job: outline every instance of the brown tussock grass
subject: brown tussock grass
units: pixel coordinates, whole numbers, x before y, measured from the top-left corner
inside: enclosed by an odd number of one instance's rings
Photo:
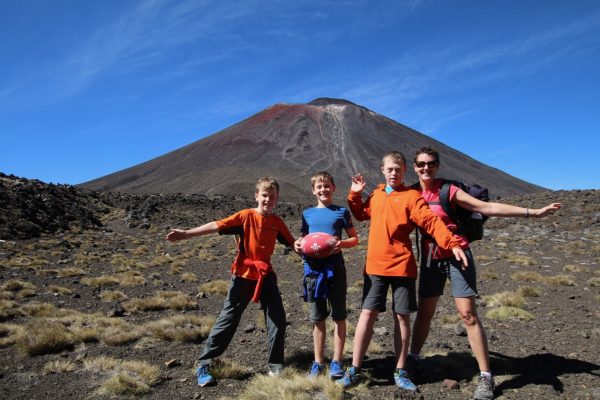
[[[154,296],[147,298],[135,298],[128,301],[123,304],[124,309],[129,312],[150,311],[156,311],[168,309],[177,310],[188,309],[192,309],[196,307],[197,303],[186,294],[178,291],[158,291]]]
[[[0,290],[15,292],[18,292],[23,290],[30,289],[32,290],[36,289],[36,286],[29,282],[24,281],[16,279],[11,279],[7,281],[0,285]]]
[[[518,281],[535,282],[544,282],[546,278],[542,275],[536,272],[530,271],[520,271],[522,272],[517,272],[511,275],[511,279]]]
[[[66,349],[71,349],[75,342],[75,338],[73,334],[67,330],[63,324],[46,318],[30,320],[25,326],[25,329],[17,335],[15,344],[28,355],[32,356],[59,352]]]
[[[107,302],[120,302],[128,299],[127,295],[120,291],[114,290],[106,290],[101,292],[99,296],[102,301]]]
[[[66,287],[61,286],[57,285],[49,285],[48,288],[49,291],[53,293],[56,293],[62,295],[69,295],[73,293],[72,290]]]
[[[143,256],[149,254],[150,251],[147,245],[141,245],[132,250],[132,255],[137,256]]]
[[[18,337],[23,334],[24,328],[22,325],[12,324],[0,324],[0,348],[11,346],[15,344]]]
[[[587,285],[594,287],[599,287],[600,285],[600,278],[596,277],[592,278],[588,279],[586,283],[588,284]]]
[[[230,282],[227,280],[213,280],[215,281],[208,282],[199,286],[199,292],[218,294],[223,296],[227,295],[229,287]]]
[[[87,273],[88,272],[83,269],[78,267],[66,267],[68,268],[59,269],[57,273],[58,278],[59,277],[73,277],[86,275]]]
[[[195,273],[191,272],[184,272],[181,277],[181,281],[185,282],[194,283],[198,282],[198,277]]]
[[[524,321],[529,321],[535,318],[534,315],[525,310],[518,308],[507,306],[502,306],[497,308],[494,308],[486,312],[486,317],[490,319],[499,320],[505,320],[514,319]]]
[[[575,283],[572,277],[568,275],[558,275],[550,277],[549,277],[545,279],[545,282],[552,285],[569,286],[575,286]]]
[[[506,291],[487,296],[483,296],[483,300],[491,307],[506,306],[514,308],[522,308],[525,303],[524,297],[518,292],[512,292]]]
[[[580,265],[569,264],[564,266],[563,269],[566,272],[584,272],[586,273],[590,271],[587,267]]]
[[[161,255],[154,257],[149,263],[150,268],[151,267],[155,267],[162,266],[172,263],[174,261],[170,256],[166,255]]]
[[[146,281],[142,273],[135,271],[130,270],[128,271],[122,272],[110,275],[103,275],[98,277],[84,278],[81,282],[86,285],[95,287],[110,286],[114,285],[127,286],[140,286],[147,282]]]
[[[272,377],[264,375],[256,375],[249,383],[244,390],[239,396],[239,400],[262,400],[267,399],[290,400],[310,400],[314,399],[333,400],[339,400],[343,398],[344,392],[342,388],[331,380],[324,376],[314,378],[310,378],[304,373],[292,370],[288,367],[280,377]],[[352,389],[352,392],[360,391],[361,384],[357,387]]]
[[[217,358],[212,362],[210,367],[211,373],[215,378],[220,379],[235,379],[239,380],[244,379],[253,371],[249,368],[245,367],[233,360],[222,358]]]
[[[143,362],[137,361],[124,361],[102,356],[97,358],[84,360],[84,368],[89,371],[111,375],[111,377],[103,383],[100,389],[101,393],[122,395],[125,394],[142,394],[150,391],[150,387],[156,384],[160,378],[160,370],[157,366]]]
[[[53,360],[55,361],[50,361],[45,364],[42,370],[43,374],[46,375],[55,373],[59,373],[70,372],[76,370],[77,366],[75,363],[69,360]]]
[[[490,270],[483,270],[480,274],[481,278],[485,280],[495,280],[499,278],[498,274],[494,271]]]
[[[112,326],[103,330],[99,337],[100,341],[105,344],[109,346],[118,346],[127,344],[137,340],[144,335],[143,331],[135,327],[132,328],[128,326]]]
[[[506,259],[507,262],[514,264],[528,266],[536,265],[537,263],[536,259],[530,256],[515,254],[508,253],[508,254],[503,253],[502,258]]]
[[[169,273],[173,275],[176,275],[181,273],[183,269],[183,266],[179,263],[173,263],[169,268]]]
[[[153,337],[166,341],[173,341],[195,343],[199,343],[207,337],[215,322],[215,318],[211,316],[183,315],[178,315],[145,324],[144,329],[150,333]]]
[[[518,293],[524,297],[539,297],[540,293],[540,290],[534,287],[530,286],[523,286],[518,289]]]
[[[3,299],[4,300],[0,300],[0,321],[1,321],[18,316],[21,316],[25,314],[24,312],[17,302],[11,300],[7,300]]]

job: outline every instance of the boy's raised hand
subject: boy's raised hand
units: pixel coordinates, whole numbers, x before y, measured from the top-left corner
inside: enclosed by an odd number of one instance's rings
[[[353,192],[362,192],[366,184],[362,175],[362,174],[359,173],[352,176],[352,184],[350,190]]]

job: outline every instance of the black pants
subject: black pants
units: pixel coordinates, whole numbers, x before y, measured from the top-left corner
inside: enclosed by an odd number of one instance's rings
[[[232,339],[238,326],[243,313],[253,296],[257,281],[247,279],[233,275],[230,285],[229,290],[222,309],[217,320],[204,344],[203,350],[197,361],[197,365],[206,365],[225,351]],[[260,298],[261,308],[264,312],[269,343],[269,351],[268,364],[283,364],[284,358],[284,344],[286,324],[285,312],[281,296],[277,284],[277,276],[272,273],[264,277]]]

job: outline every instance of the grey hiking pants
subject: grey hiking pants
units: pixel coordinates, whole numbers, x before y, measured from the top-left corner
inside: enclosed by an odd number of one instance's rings
[[[215,358],[219,356],[225,351],[232,339],[239,324],[242,314],[253,297],[256,281],[247,279],[237,276],[232,276],[229,290],[222,309],[208,337],[204,343],[203,351],[197,360],[198,366],[209,364]],[[273,272],[264,277],[260,300],[261,308],[264,312],[269,342],[269,351],[268,364],[283,364],[284,358],[284,344],[286,324],[286,318],[281,296],[277,284],[277,277]]]

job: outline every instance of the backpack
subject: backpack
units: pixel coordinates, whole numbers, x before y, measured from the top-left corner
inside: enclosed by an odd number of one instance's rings
[[[439,192],[440,203],[434,202],[428,204],[440,205],[448,216],[457,226],[455,233],[465,237],[470,242],[483,239],[483,225],[488,217],[476,212],[472,212],[455,204],[453,206],[450,201],[450,185],[456,186],[473,197],[486,202],[489,201],[488,189],[477,184],[469,186],[462,182],[454,180],[448,180],[444,179]],[[420,188],[419,182],[410,187],[418,189]]]
[[[477,184],[469,186],[460,181],[444,180],[440,190],[440,202],[443,209],[450,218],[457,226],[456,232],[471,242],[483,239],[483,227],[484,223],[488,218],[477,212],[472,212],[456,204],[453,206],[450,201],[450,186],[455,185],[473,197],[486,202],[489,201],[488,189]]]

